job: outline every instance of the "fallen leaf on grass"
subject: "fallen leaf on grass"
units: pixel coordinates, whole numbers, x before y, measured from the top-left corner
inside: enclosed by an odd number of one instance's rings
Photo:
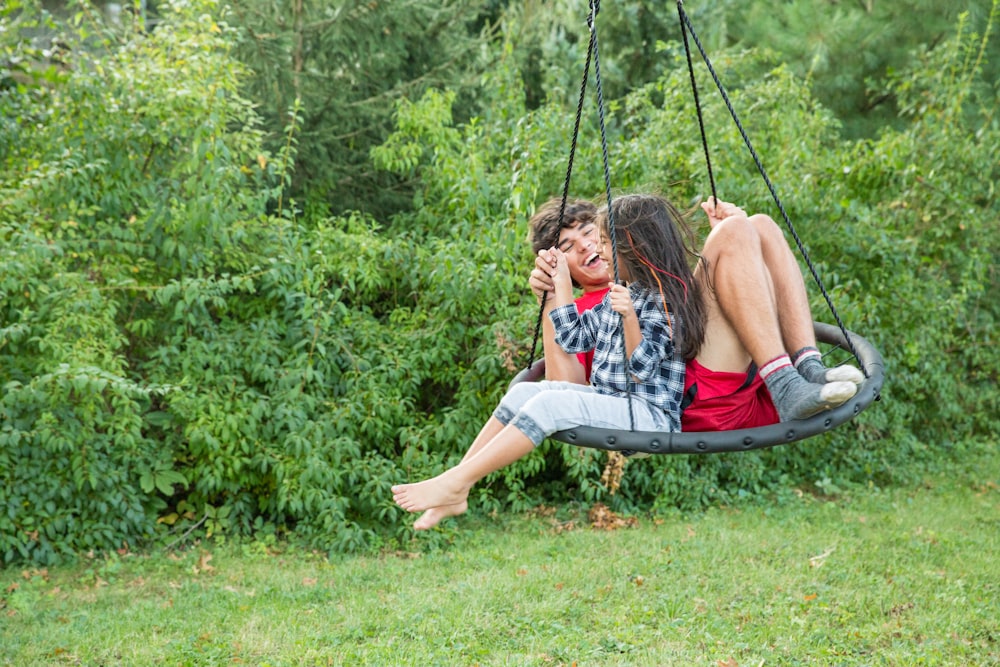
[[[634,517],[623,518],[617,515],[613,512],[605,505],[601,503],[597,503],[588,511],[588,520],[592,528],[603,530],[614,530],[625,527],[634,527],[638,525],[638,520]]]
[[[526,514],[529,518],[545,518],[554,517],[557,512],[556,506],[539,505],[528,510]]]
[[[553,530],[557,534],[574,530],[576,526],[576,522],[572,520],[561,522],[555,522]]]
[[[980,484],[973,484],[972,487],[977,496],[981,496],[992,491],[1000,490],[1000,485],[992,481],[988,481]]]
[[[902,604],[894,606],[893,608],[889,610],[888,615],[892,617],[897,617],[910,610],[914,608],[915,603],[911,602],[907,602]]]
[[[821,567],[824,563],[826,558],[833,553],[836,547],[832,547],[823,553],[809,558],[809,566],[816,568]]]
[[[209,564],[213,557],[212,554],[206,552],[201,554],[197,565],[193,568],[194,574],[198,574],[202,572],[210,573],[215,570],[214,566]]]

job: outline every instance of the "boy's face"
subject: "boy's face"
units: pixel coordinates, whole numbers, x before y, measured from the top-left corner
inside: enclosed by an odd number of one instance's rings
[[[598,226],[593,222],[586,222],[572,225],[561,230],[558,237],[557,246],[567,257],[568,265],[571,276],[586,292],[606,288],[609,281],[609,265],[599,252],[600,241]]]

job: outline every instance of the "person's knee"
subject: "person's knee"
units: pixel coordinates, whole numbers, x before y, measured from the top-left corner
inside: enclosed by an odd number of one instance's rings
[[[513,414],[519,411],[527,403],[540,393],[545,391],[541,382],[520,382],[509,388],[497,407],[501,415]],[[495,411],[494,416],[498,416]]]
[[[763,214],[755,214],[748,218],[749,223],[753,228],[758,237],[765,243],[778,242],[785,243],[783,232],[776,222],[769,215]]]
[[[727,218],[714,227],[707,238],[704,245],[703,254],[710,256],[727,249],[739,248],[746,249],[759,245],[759,234],[749,218],[739,215],[735,215]]]

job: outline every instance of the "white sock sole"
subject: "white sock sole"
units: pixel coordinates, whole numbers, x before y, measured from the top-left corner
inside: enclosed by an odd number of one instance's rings
[[[856,384],[864,383],[865,377],[861,370],[851,365],[842,365],[837,367],[826,370],[825,378],[828,383],[837,382],[850,382]]]
[[[842,404],[854,396],[857,391],[857,385],[852,382],[838,381],[840,382],[831,382],[824,385],[820,393],[820,398],[830,407],[834,407]]]

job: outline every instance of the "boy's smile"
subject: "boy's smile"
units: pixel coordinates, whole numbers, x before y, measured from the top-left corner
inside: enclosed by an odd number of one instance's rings
[[[599,236],[598,227],[593,223],[588,222],[561,229],[557,246],[566,256],[571,276],[585,291],[592,291],[606,288],[609,278],[608,264],[599,251]]]

